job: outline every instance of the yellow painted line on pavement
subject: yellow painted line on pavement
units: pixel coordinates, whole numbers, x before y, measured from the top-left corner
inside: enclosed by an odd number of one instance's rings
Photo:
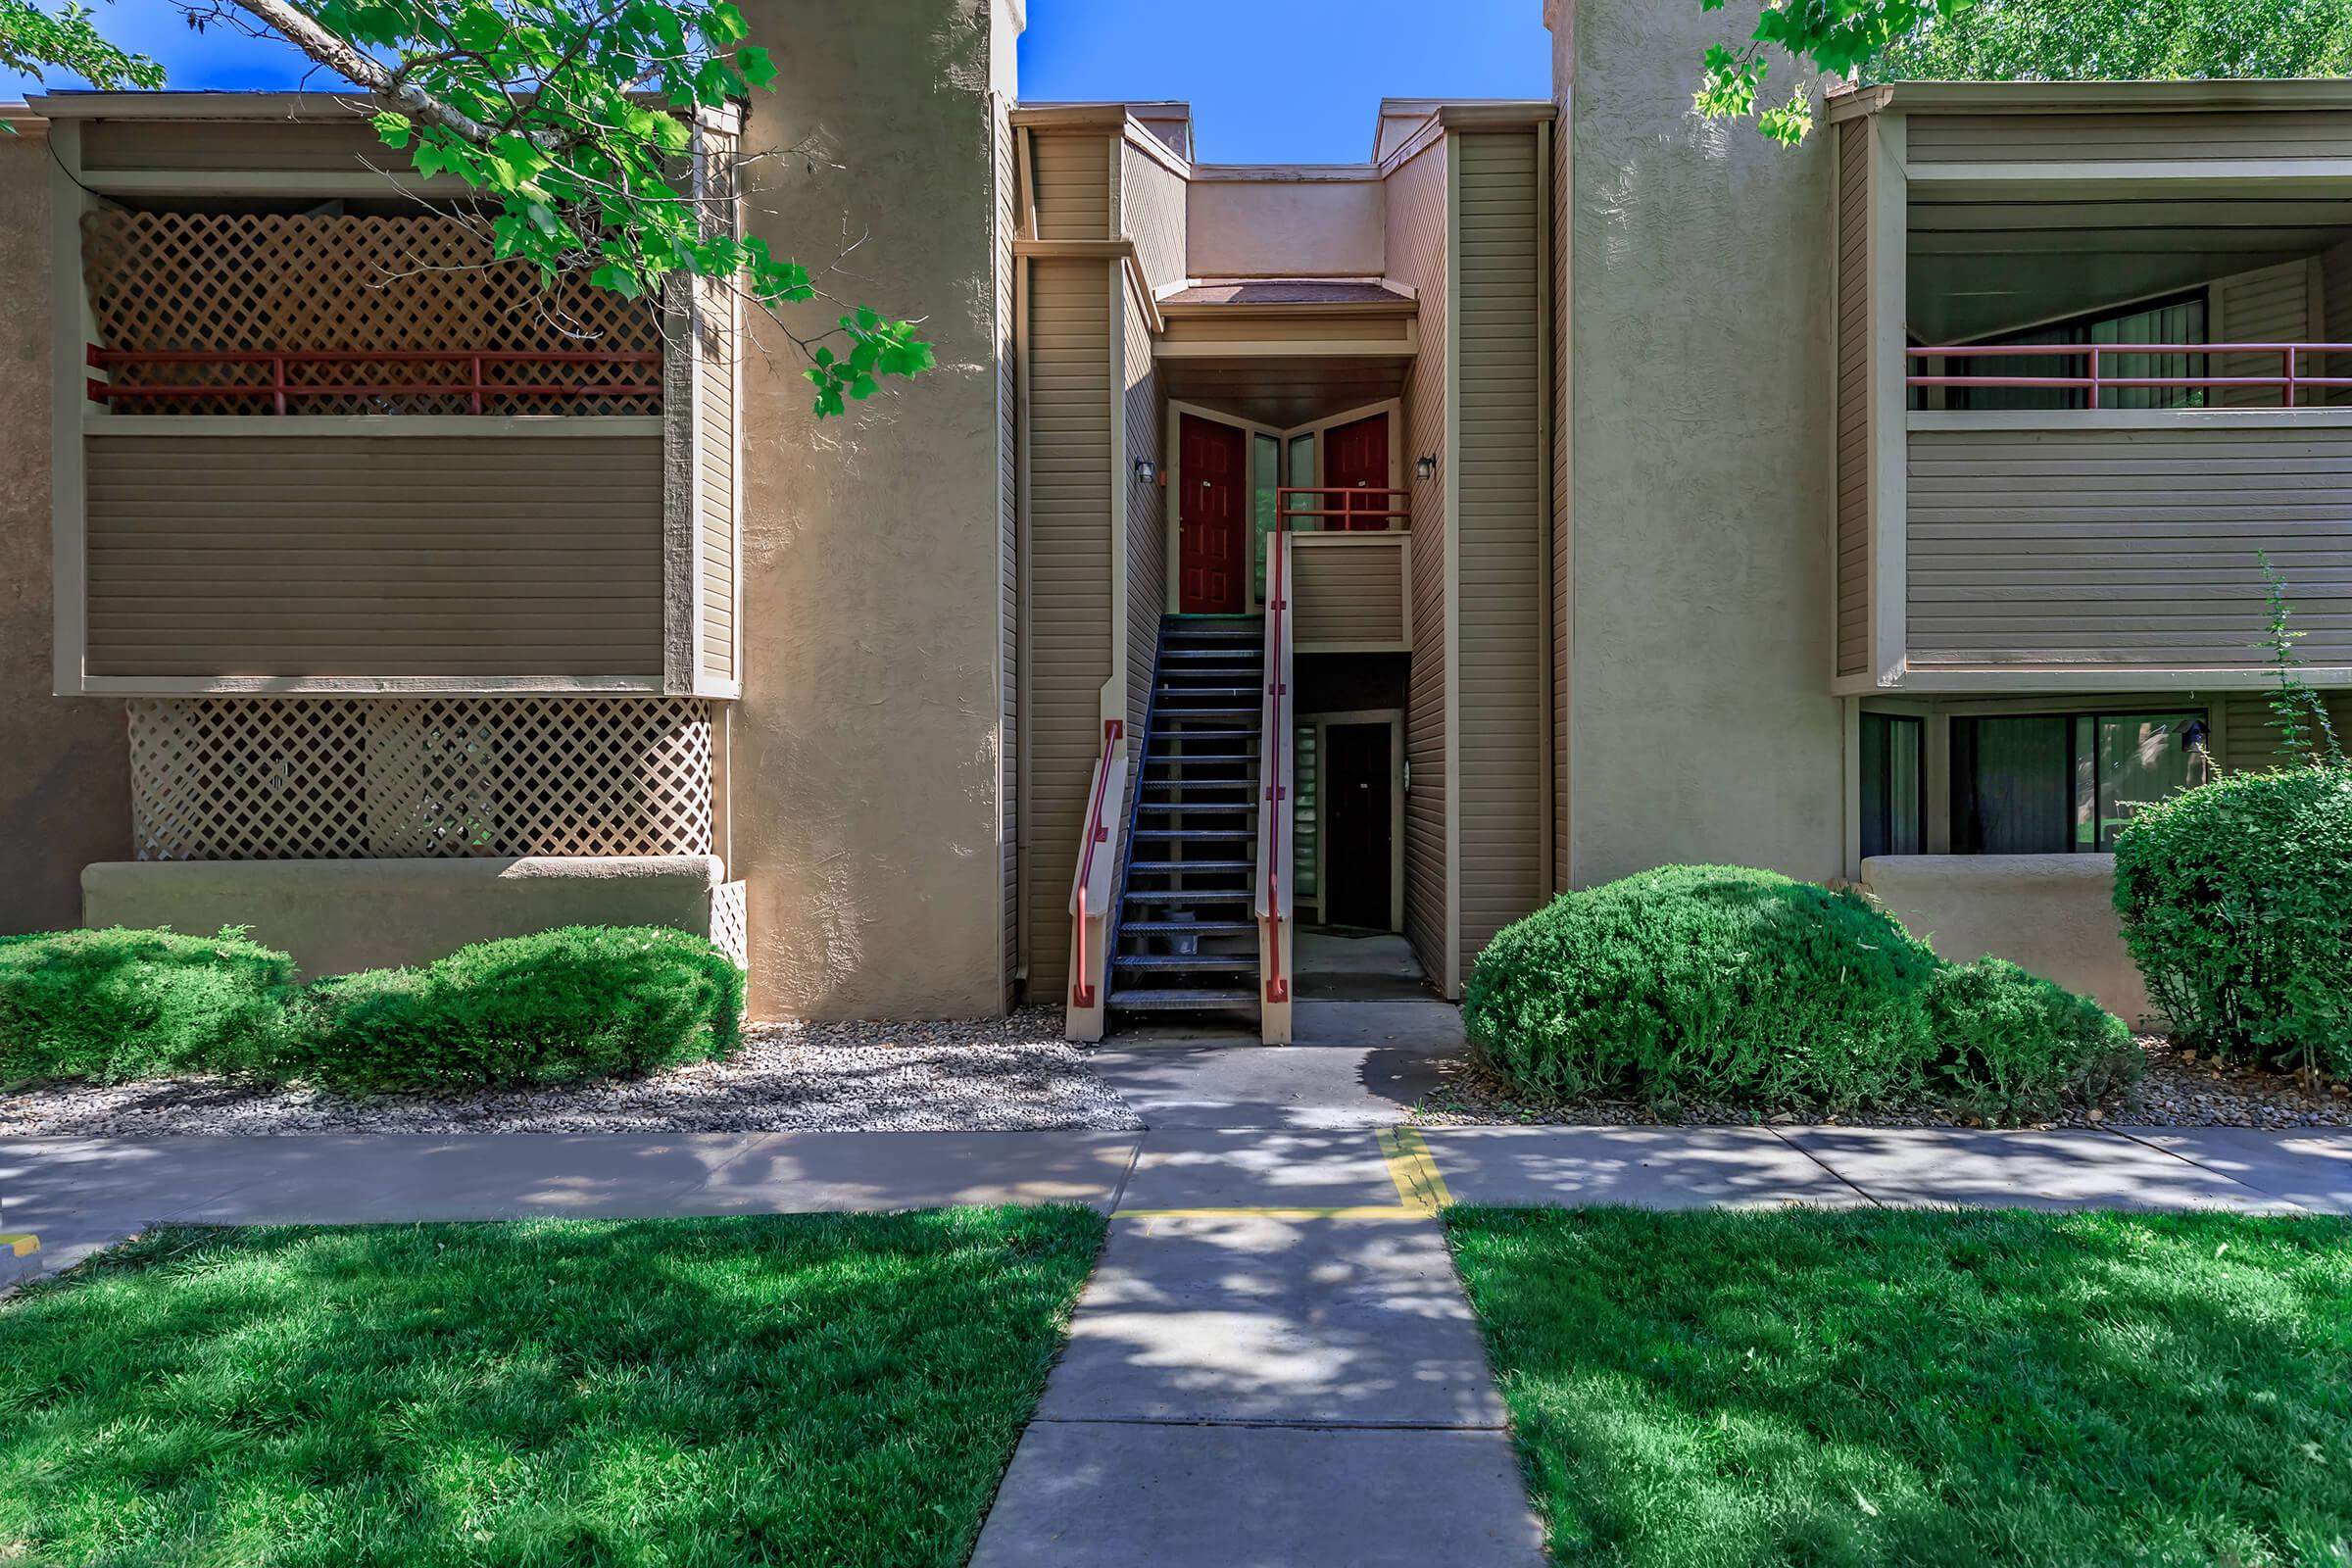
[[[1377,1138],[1402,1203],[1424,1214],[1434,1214],[1454,1201],[1425,1141],[1417,1129],[1407,1126],[1381,1129]]]
[[[0,1233],[0,1249],[4,1249],[16,1256],[22,1257],[30,1255],[40,1250],[37,1236],[27,1233]]]

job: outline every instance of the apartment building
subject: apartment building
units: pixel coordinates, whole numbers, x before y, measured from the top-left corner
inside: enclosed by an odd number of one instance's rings
[[[749,5],[797,39],[778,91],[698,126],[697,154],[782,254],[847,247],[858,295],[925,319],[941,370],[820,424],[774,325],[714,287],[640,307],[492,265],[441,182],[396,172],[335,101],[227,94],[55,94],[32,102],[0,151],[8,448],[0,456],[0,554],[11,585],[0,715],[5,926],[245,923],[324,973],[564,920],[660,920],[709,932],[744,956],[756,1016],[954,1016],[1056,1004],[1075,1038],[1173,1014],[1292,1037],[1301,930],[1401,932],[1435,989],[1456,996],[1489,938],[1556,892],[1677,860],[1741,862],[1867,885],[1955,956],[2001,951],[2132,1011],[2144,1006],[2106,906],[2114,832],[2141,801],[2269,756],[2263,551],[2289,583],[2313,682],[2352,688],[2352,350],[2332,358],[2330,306],[2352,322],[2352,98],[2339,83],[1912,84],[1833,93],[1800,150],[1691,115],[1689,83],[1717,17],[1631,0],[1553,0],[1553,94],[1534,102],[1384,101],[1359,165],[1235,167],[1200,162],[1185,104],[1020,101],[1012,0],[882,0],[834,30]]]

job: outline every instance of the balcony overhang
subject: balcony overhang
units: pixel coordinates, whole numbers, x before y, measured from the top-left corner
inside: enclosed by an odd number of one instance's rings
[[[1189,287],[1159,302],[1167,329],[1153,347],[1157,371],[1168,396],[1268,425],[1288,427],[1400,395],[1419,345],[1417,302],[1386,283],[1320,280],[1265,280]]]

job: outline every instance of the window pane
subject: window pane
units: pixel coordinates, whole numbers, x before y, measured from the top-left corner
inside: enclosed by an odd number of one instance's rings
[[[1290,437],[1288,457],[1288,476],[1284,483],[1295,488],[1310,488],[1317,485],[1315,458],[1315,438],[1312,434]],[[1296,520],[1294,526],[1300,530],[1314,530],[1320,528],[1325,519],[1318,517],[1303,517]],[[1317,498],[1301,497],[1297,499],[1308,511],[1326,510]]]
[[[1954,719],[1952,726],[1953,813],[1954,849],[1961,853],[2003,854],[2065,853],[2071,846],[2075,801],[2070,720],[2062,715]]]
[[[2185,712],[2165,714],[2106,715],[2096,718],[2095,846],[2100,852],[2112,851],[2117,833],[2142,808],[2191,785],[2193,759],[2182,735],[2189,724],[2202,715]]]
[[[1865,712],[1861,720],[1861,852],[1864,858],[1892,854],[1919,854],[1924,847],[1924,808],[1922,763],[1923,722],[1915,717]]]

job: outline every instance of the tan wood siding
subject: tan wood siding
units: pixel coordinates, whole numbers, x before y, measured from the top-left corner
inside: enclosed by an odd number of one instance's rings
[[[1912,165],[2043,163],[2288,161],[2352,158],[2352,117],[2326,111],[1912,116],[1907,121],[1907,161]]]
[[[1369,645],[1403,646],[1409,641],[1404,599],[1407,533],[1305,536],[1294,550],[1296,639],[1300,653],[1313,653],[1324,648],[1361,649]]]
[[[1018,231],[1017,139],[1009,122],[1007,100],[994,97],[994,162],[996,182],[995,317],[992,344],[996,362],[999,455],[1000,767],[1003,971],[1008,1000],[1020,965],[1020,813],[1024,806],[1019,797],[1019,612],[1018,432],[1014,313],[1016,267],[1012,246]]]
[[[2282,750],[2280,732],[2273,726],[2272,693],[2265,691],[2232,692],[2221,700],[2225,716],[2221,762],[2229,771],[2248,771],[2287,765],[2294,760]],[[2338,691],[2322,693],[2339,744],[2352,751],[2352,692]],[[2316,732],[2312,736],[2315,746],[2325,746]],[[2306,731],[2314,729],[2307,718]]]
[[[2297,261],[2219,280],[2211,287],[2219,340],[2239,343],[2279,343],[2311,341],[2313,335],[2309,305],[2311,281],[2309,263]],[[2219,356],[2214,373],[2221,376],[2272,376],[2283,373],[2283,358],[2276,353]],[[2217,388],[2215,401],[2224,406],[2278,407],[2283,402],[2276,387],[2261,386]],[[2305,367],[2315,373],[2337,373],[2321,365]]]
[[[1870,129],[1867,121],[1852,121],[1838,127],[1837,344],[1836,672],[1844,677],[1868,672],[1870,611],[1870,476],[1872,466],[1869,359],[1870,302],[1869,206]]]
[[[1059,1001],[1068,981],[1069,895],[1089,790],[1101,745],[1101,688],[1110,673],[1111,555],[1109,546],[1111,409],[1107,267],[1100,261],[1034,260],[1030,265],[1028,354],[1030,646],[1029,711],[1023,715],[1023,743],[1029,754],[1030,799],[1022,804],[1029,864],[1030,998],[1048,1004]]]
[[[1135,241],[1138,261],[1148,282],[1155,291],[1186,279],[1186,183],[1181,177],[1142,149],[1122,142],[1121,150],[1124,186],[1121,218],[1127,235]]]
[[[1033,184],[1038,237],[1045,239],[1110,239],[1110,139],[1100,132],[1062,133],[1032,131]]]
[[[735,489],[735,360],[741,338],[732,290],[705,289],[705,320],[695,423],[700,469],[697,503],[697,564],[700,596],[699,632],[701,667],[707,676],[719,681],[734,681],[737,594]]]
[[[1317,316],[1281,315],[1258,317],[1239,314],[1210,317],[1182,316],[1170,318],[1165,338],[1172,343],[1247,343],[1325,342],[1396,344],[1400,350],[1409,342],[1409,317],[1387,313]]]
[[[366,119],[357,116],[348,123],[283,121],[195,122],[134,120],[85,122],[81,129],[82,167],[88,171],[247,172],[258,171],[315,172],[365,176],[376,170],[412,173],[408,155],[386,148]]]
[[[1411,481],[1413,622],[1417,639],[1408,676],[1406,753],[1411,775],[1405,809],[1405,931],[1426,972],[1444,986],[1449,967],[1452,914],[1447,897],[1446,640],[1447,620],[1445,578],[1446,519],[1443,478]],[[1405,472],[1416,456],[1433,455],[1446,464],[1446,142],[1442,137],[1395,171],[1387,179],[1386,250],[1388,274],[1416,287],[1422,347],[1409,374],[1403,400],[1406,436]]]
[[[1452,325],[1456,370],[1457,608],[1456,742],[1461,946],[1465,970],[1500,928],[1540,906],[1547,892],[1540,884],[1544,706],[1542,472],[1546,433],[1538,426],[1541,376],[1536,141],[1532,133],[1459,134],[1449,153],[1460,162],[1456,318]]]
[[[1127,662],[1127,710],[1132,755],[1139,757],[1152,685],[1160,620],[1167,608],[1163,490],[1136,481],[1132,472],[1139,458],[1162,466],[1158,386],[1153,368],[1149,324],[1130,291],[1121,286],[1125,383],[1122,401],[1124,451],[1116,471],[1126,486]]]
[[[2216,424],[2173,428],[2000,431],[1915,430],[1910,433],[1908,596],[1910,658],[1915,664],[2098,663],[2132,666],[2243,667],[2265,662],[2256,644],[2265,624],[2264,586],[2255,552],[2267,549],[2289,582],[2305,661],[2320,665],[2352,664],[2352,430]]]
[[[218,440],[107,434],[87,438],[89,676],[660,676],[662,666],[662,470],[660,437],[570,438],[426,436],[400,438],[234,437]]]

